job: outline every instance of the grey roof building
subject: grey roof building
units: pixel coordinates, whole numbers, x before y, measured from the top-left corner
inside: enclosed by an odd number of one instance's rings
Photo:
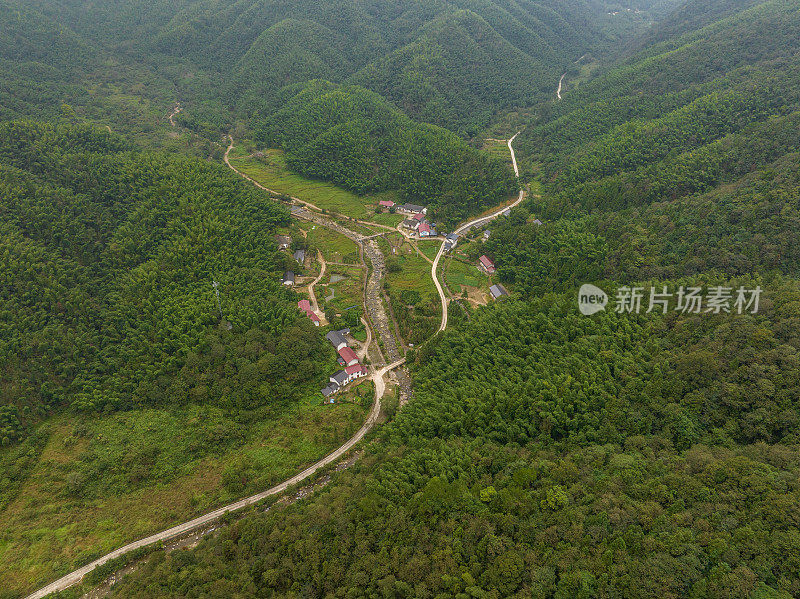
[[[321,391],[322,395],[327,398],[339,391],[339,386],[333,383],[332,383],[325,387]]]
[[[483,234],[483,238],[484,240],[488,240],[491,236],[491,231],[489,230],[485,230]]]
[[[456,246],[459,238],[459,236],[454,233],[451,233],[447,235],[446,234],[444,247],[445,251],[449,251]]]
[[[278,235],[275,237],[278,249],[282,250],[283,249],[287,249],[290,245],[292,241],[290,237],[282,235]]]
[[[294,252],[294,258],[298,263],[302,265],[304,263],[305,259],[305,250],[303,249],[299,249]]]
[[[349,375],[343,370],[339,370],[330,377],[331,383],[336,384],[337,387],[345,385],[349,379]]]
[[[283,277],[282,281],[284,285],[290,286],[294,285],[295,279],[295,273],[292,271],[286,271]]]
[[[495,284],[490,287],[490,292],[494,299],[497,300],[502,298],[508,296],[508,292],[503,286],[499,284]]]
[[[332,345],[337,351],[343,347],[347,346],[347,342],[343,335],[340,331],[332,331],[326,334],[326,338]]]
[[[403,212],[418,213],[426,213],[426,208],[422,206],[417,205],[408,203],[405,203],[398,207],[397,209]]]

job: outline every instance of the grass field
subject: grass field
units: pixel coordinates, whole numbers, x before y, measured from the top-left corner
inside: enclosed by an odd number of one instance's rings
[[[467,264],[447,256],[444,262],[443,270],[445,279],[449,287],[453,293],[461,293],[461,286],[475,287],[479,288],[488,287],[487,277],[475,266]]]
[[[434,260],[442,244],[442,240],[419,240],[417,243],[420,249],[429,259]]]
[[[390,257],[401,269],[396,272],[388,271],[386,277],[389,288],[397,291],[410,290],[418,292],[423,301],[428,297],[438,295],[431,276],[431,264],[418,255],[407,241],[398,248],[398,252]]]
[[[309,179],[290,171],[287,166],[283,152],[277,149],[271,149],[255,153],[252,146],[248,144],[237,144],[231,152],[230,159],[232,165],[266,187],[280,193],[298,198],[322,209],[365,220],[373,220],[377,216],[388,224],[400,222],[399,216],[394,215],[375,215],[375,208],[378,201],[385,199],[397,201],[397,193],[389,192],[360,196],[329,183]],[[392,219],[384,218],[392,216]]]
[[[483,150],[502,160],[507,161],[511,166],[511,156],[506,141],[498,141],[494,139],[484,141]]]
[[[244,426],[214,408],[196,406],[177,409],[144,409],[102,417],[61,416],[46,423],[42,431],[42,449],[18,491],[0,509],[0,597],[20,596],[123,544],[171,526],[243,496],[264,489],[288,477],[335,448],[361,426],[366,412],[362,404],[320,405],[321,398],[311,389],[306,400]],[[7,477],[20,458],[18,447],[0,451],[3,474],[0,489],[9,483]],[[143,474],[142,465],[146,467],[145,479],[137,483],[137,477]]]
[[[308,223],[303,223],[303,227],[307,234],[306,240],[311,247],[319,249],[323,254],[326,261],[337,262],[346,262],[356,264],[360,264],[357,244],[348,238],[331,230],[321,226]]]
[[[378,213],[380,214],[375,214],[369,219],[376,223],[390,226],[395,227],[406,218],[407,215],[402,214],[398,213],[393,214],[389,213]]]
[[[324,279],[317,287],[316,292],[318,300],[325,311],[332,308],[340,313],[353,306],[360,310],[363,304],[364,274],[362,267],[352,266],[328,265]],[[331,291],[333,296],[331,299]]]

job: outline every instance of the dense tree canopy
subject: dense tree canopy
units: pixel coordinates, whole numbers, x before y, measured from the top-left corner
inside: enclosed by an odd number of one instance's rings
[[[0,235],[3,241],[0,355],[2,359],[2,440],[6,443],[22,435],[23,423],[64,404],[83,410],[130,408],[134,406],[196,401],[243,409],[294,398],[309,380],[322,373],[318,366],[328,351],[318,333],[297,313],[293,296],[279,284],[283,263],[273,241],[275,226],[288,221],[285,210],[220,167],[178,156],[134,151],[121,138],[90,127],[55,126],[26,122],[7,122],[0,125]],[[211,283],[218,280],[224,320],[233,324],[232,332],[219,331],[220,317]]]

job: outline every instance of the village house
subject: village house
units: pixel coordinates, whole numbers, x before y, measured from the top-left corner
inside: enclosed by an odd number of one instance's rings
[[[406,219],[402,222],[403,227],[413,230],[415,230],[419,227],[420,223],[419,221],[409,218],[410,219]]]
[[[495,284],[490,287],[490,292],[494,300],[499,300],[508,296],[508,292],[503,286],[499,284]]]
[[[305,312],[311,310],[311,305],[308,299],[303,299],[299,301],[298,302],[298,307],[300,310]]]
[[[332,384],[336,384],[337,386],[341,387],[345,385],[350,381],[349,376],[344,370],[340,370],[335,373],[329,379]]]
[[[489,230],[485,230],[483,234],[483,239],[484,241],[488,241],[490,239],[491,235],[491,231]]]
[[[494,274],[496,270],[495,263],[485,255],[483,255],[479,258],[478,265],[481,271],[482,271],[488,275]]]
[[[459,236],[453,233],[447,235],[445,239],[444,250],[449,251],[456,247],[459,237]]]
[[[339,386],[333,383],[331,383],[325,387],[321,391],[322,395],[327,399],[329,399],[330,403],[334,403],[333,402],[332,396],[339,391]]]
[[[405,213],[414,214],[427,214],[427,208],[417,205],[407,203],[401,205],[397,207],[397,211]]]
[[[379,209],[380,209],[384,212],[389,211],[392,207],[396,206],[394,202],[390,200],[382,200],[377,203]]]
[[[350,381],[363,377],[367,375],[367,368],[360,364],[355,365],[346,367],[345,372],[348,376]]]
[[[305,258],[305,250],[303,249],[299,249],[295,251],[293,256],[296,261],[302,266],[304,264]]]
[[[276,235],[275,239],[279,250],[284,250],[289,248],[292,241],[290,237],[282,235]]]
[[[538,225],[536,226],[540,226],[543,224],[542,221],[537,218],[533,220],[533,224]]]
[[[295,275],[293,271],[286,271],[282,279],[282,283],[287,286],[293,286],[295,282]]]
[[[422,222],[417,229],[418,233],[420,237],[427,237],[431,236],[432,229],[430,225],[426,222]]]
[[[319,327],[321,323],[320,319],[315,312],[310,309],[306,311],[306,315],[307,315],[314,325],[314,326]]]
[[[344,366],[351,366],[359,363],[358,357],[354,350],[346,346],[339,349],[338,353]]]
[[[341,349],[347,346],[347,342],[342,333],[338,331],[330,331],[326,336],[326,338],[331,344],[337,352]]]

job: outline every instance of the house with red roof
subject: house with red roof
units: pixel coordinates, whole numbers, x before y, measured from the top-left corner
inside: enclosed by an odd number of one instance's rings
[[[347,346],[339,348],[338,352],[343,364],[346,366],[352,366],[358,364],[359,360],[357,355],[353,349]]]
[[[386,211],[390,209],[395,206],[395,202],[394,202],[390,200],[381,200],[378,202],[378,206],[381,210]]]
[[[306,314],[315,326],[319,327],[321,323],[320,318],[316,315],[317,314],[310,309],[306,311]]]
[[[426,222],[422,222],[417,229],[417,230],[420,237],[427,237],[431,235],[432,230],[430,224]]]
[[[363,377],[367,375],[367,368],[360,364],[356,364],[351,366],[347,366],[344,370],[348,376],[350,380],[354,380]]]
[[[301,299],[303,300],[298,301],[298,308],[302,311],[308,311],[312,308],[311,307],[309,300],[305,299]]]
[[[496,269],[495,265],[492,260],[487,257],[486,255],[482,255],[479,259],[479,263],[478,265],[480,269],[487,274],[490,275],[495,273]]]

